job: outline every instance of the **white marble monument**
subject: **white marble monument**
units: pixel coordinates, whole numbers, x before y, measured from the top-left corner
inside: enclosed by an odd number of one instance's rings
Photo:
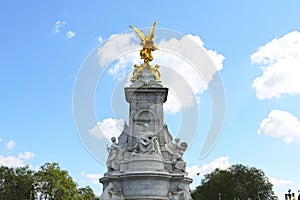
[[[118,143],[115,137],[111,138],[112,144],[107,149],[109,153],[107,161],[107,171],[100,180],[103,185],[103,192],[99,200],[192,200],[189,189],[189,185],[193,180],[187,177],[186,166],[183,155],[188,146],[186,142],[181,142],[179,138],[173,139],[167,127],[164,123],[163,106],[167,99],[168,92],[168,88],[163,87],[160,83],[160,74],[158,70],[158,65],[152,66],[150,63],[153,59],[151,52],[157,49],[153,44],[154,30],[157,22],[155,22],[149,34],[145,36],[139,29],[131,26],[141,39],[141,44],[143,48],[140,53],[141,57],[145,62],[140,65],[135,65],[133,75],[131,79],[132,83],[130,87],[125,88],[125,95],[126,101],[130,104],[129,113],[129,125],[125,124],[124,130],[118,138]]]

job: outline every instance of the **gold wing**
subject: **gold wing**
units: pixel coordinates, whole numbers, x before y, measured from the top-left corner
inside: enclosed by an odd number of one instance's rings
[[[134,30],[142,41],[145,41],[146,36],[145,36],[143,32],[137,28],[133,26],[128,26]]]
[[[152,28],[151,29],[148,37],[150,38],[148,39],[153,39],[154,37],[154,32],[157,22],[156,20],[153,24]]]

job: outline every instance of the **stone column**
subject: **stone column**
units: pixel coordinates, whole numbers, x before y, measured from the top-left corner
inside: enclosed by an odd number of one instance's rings
[[[129,87],[125,88],[125,93],[126,101],[130,104],[129,113],[129,134],[130,136],[128,140],[128,146],[131,147],[135,144],[135,138],[138,134],[146,129],[154,133],[159,139],[159,143],[161,147],[164,143],[163,132],[164,118],[163,103],[167,101],[168,88],[160,87],[154,87],[156,88],[148,87],[142,87],[138,88]]]

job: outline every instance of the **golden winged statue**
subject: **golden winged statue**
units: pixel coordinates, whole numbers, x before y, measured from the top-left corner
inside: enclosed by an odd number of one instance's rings
[[[155,21],[148,35],[145,35],[142,31],[137,28],[133,26],[128,26],[131,28],[136,32],[138,36],[141,40],[141,43],[140,43],[143,47],[143,48],[140,52],[141,59],[143,59],[145,63],[148,63],[152,61],[153,59],[151,52],[157,50],[158,48],[154,46],[153,37],[154,39],[154,32],[157,22],[158,21]]]
[[[149,64],[153,59],[152,52],[158,49],[154,44],[153,40],[154,38],[154,32],[157,22],[158,21],[155,21],[148,35],[145,35],[142,31],[137,28],[133,26],[128,26],[131,28],[136,32],[138,36],[141,40],[141,41],[140,45],[144,48],[141,50],[140,51],[140,56],[144,61],[144,63],[140,65],[135,64],[134,67],[133,77],[131,78],[131,82],[133,82],[137,81],[137,79],[138,75],[142,73],[143,70],[147,67],[149,67],[151,72],[151,73],[155,75],[155,80],[159,82],[161,82],[160,79],[160,73],[158,69],[159,67],[160,66],[156,65],[153,67]]]

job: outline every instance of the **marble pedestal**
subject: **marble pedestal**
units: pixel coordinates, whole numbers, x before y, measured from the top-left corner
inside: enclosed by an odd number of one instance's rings
[[[171,192],[178,190],[178,186],[188,189],[190,184],[193,180],[180,173],[170,173],[164,169],[164,162],[161,158],[157,157],[149,156],[143,156],[139,157],[135,157],[129,160],[120,162],[120,171],[110,172],[106,173],[104,177],[99,180],[103,185],[105,189],[111,182],[115,191],[122,191],[125,200],[131,200],[165,200],[172,199]]]
[[[121,134],[118,139],[118,144],[115,137],[112,137],[112,144],[108,149],[109,153],[107,163],[108,171],[100,181],[103,185],[103,192],[99,200],[188,200],[192,200],[189,189],[189,184],[192,183],[192,179],[188,178],[185,168],[186,164],[183,158],[183,155],[188,146],[186,142],[181,142],[179,138],[173,139],[164,121],[163,103],[167,101],[168,88],[163,87],[155,78],[150,65],[146,65],[143,71],[137,76],[137,80],[129,87],[125,88],[125,96],[126,100],[129,104],[129,125],[126,124]]]

